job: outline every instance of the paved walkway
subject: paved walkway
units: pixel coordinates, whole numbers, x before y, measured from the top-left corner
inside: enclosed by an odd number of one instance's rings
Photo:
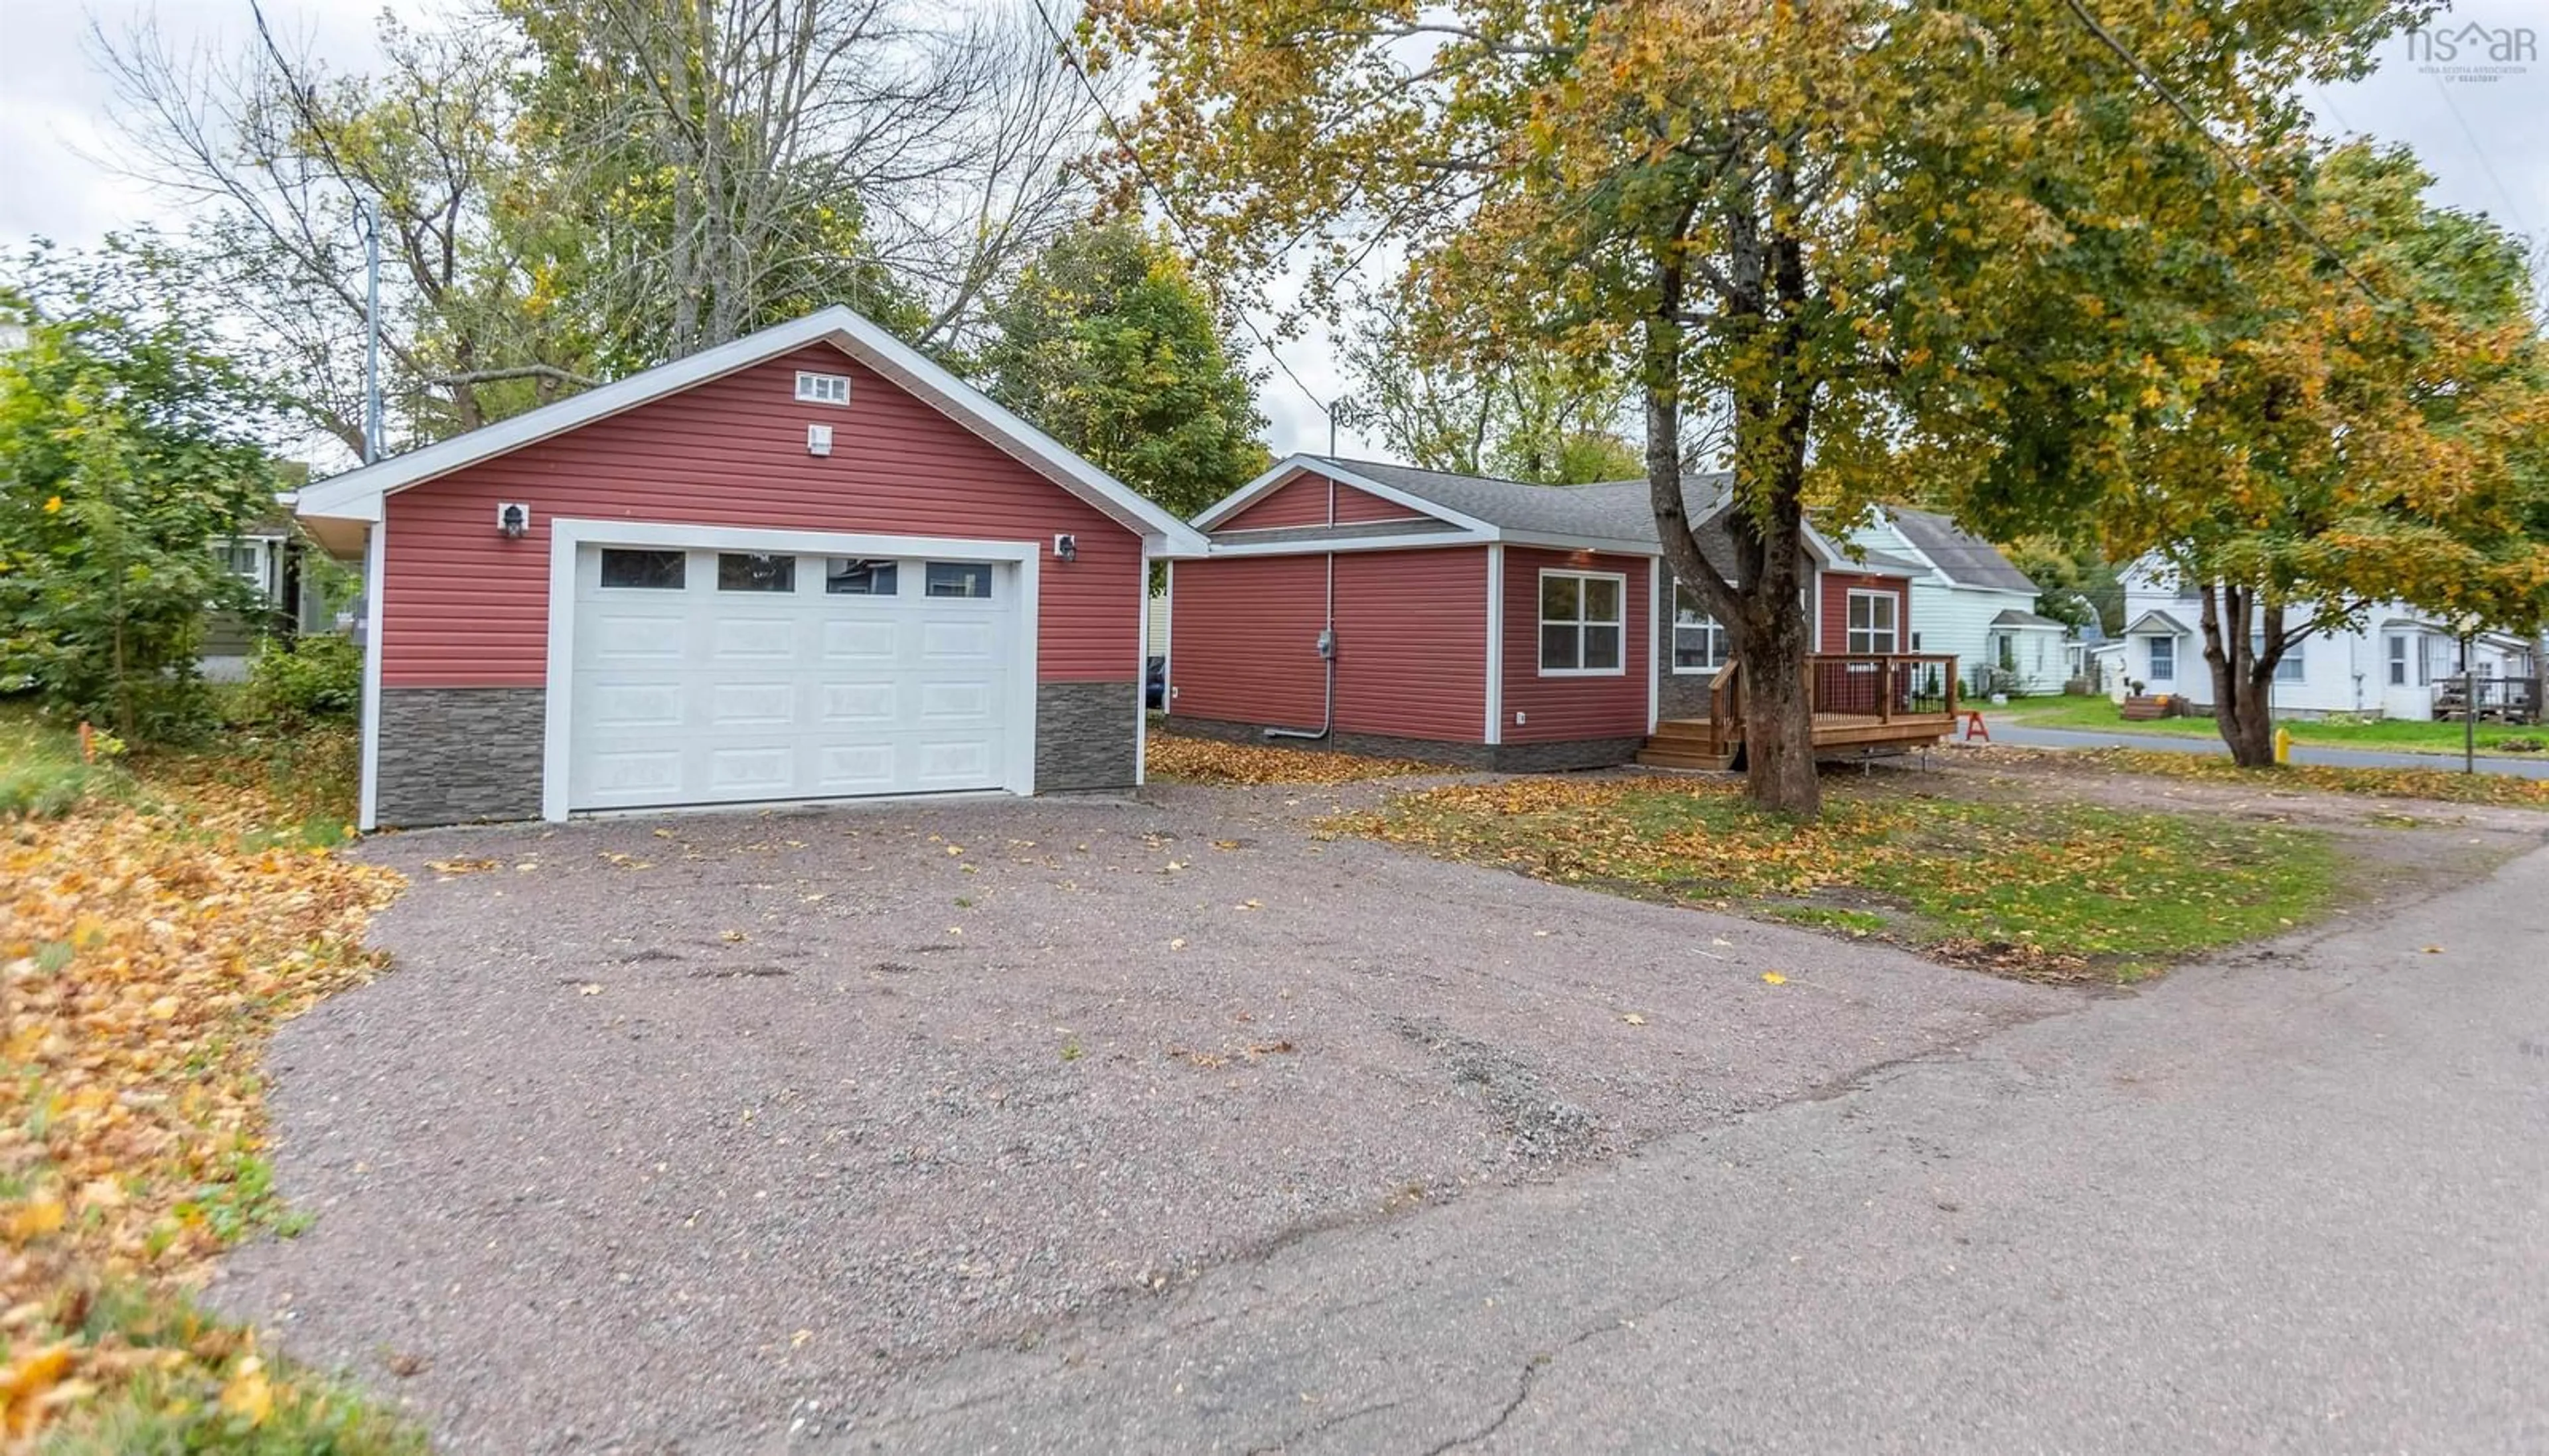
[[[1963,1055],[1918,1059],[1542,1188],[1480,1195],[1394,1221],[1309,1237],[1224,1268],[1106,1326],[1062,1326],[1030,1349],[970,1356],[864,1417],[826,1450],[924,1452],[1280,1451],[1284,1453],[2022,1451],[2199,1452],[2549,1451],[2549,856],[2543,850],[2469,888],[2363,923],[2181,971],[2150,990],[2000,1033]]]
[[[2216,736],[2178,736],[2168,734],[2035,728],[2017,722],[1995,722],[1987,711],[1986,724],[1993,743],[2043,748],[2125,748],[2226,756],[2227,747]],[[2296,743],[2291,754],[2295,763],[2338,767],[2460,771],[2463,761],[2456,755],[2331,748]],[[2478,772],[2549,779],[2549,754],[2528,758],[2491,757],[2483,754],[2476,759]]]

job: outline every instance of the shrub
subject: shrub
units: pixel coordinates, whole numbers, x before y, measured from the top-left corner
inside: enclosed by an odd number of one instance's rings
[[[292,730],[321,722],[353,720],[360,711],[362,688],[362,654],[347,638],[331,635],[306,635],[290,646],[272,640],[260,648],[249,667],[247,705],[252,720]]]

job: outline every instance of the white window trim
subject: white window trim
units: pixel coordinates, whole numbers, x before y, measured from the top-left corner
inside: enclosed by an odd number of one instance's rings
[[[1621,677],[1627,674],[1628,578],[1626,574],[1569,568],[1545,568],[1539,571],[1534,602],[1534,655],[1540,678],[1596,677]],[[1542,662],[1544,647],[1541,638],[1548,625],[1575,625],[1578,629],[1579,663],[1582,657],[1582,628],[1586,626],[1617,626],[1621,640],[1618,666],[1607,669],[1594,668],[1551,669]],[[1553,578],[1571,578],[1580,581],[1607,580],[1615,584],[1619,616],[1616,623],[1579,617],[1572,623],[1553,622],[1542,616],[1547,582]],[[1579,595],[1579,613],[1583,598]]]
[[[1852,588],[1845,591],[1843,632],[1844,654],[1895,655],[1900,653],[1903,639],[1902,598],[1899,593],[1883,590]],[[1862,598],[1887,603],[1889,620],[1884,633],[1890,645],[1882,649],[1871,646],[1862,649],[1848,645],[1853,632],[1863,630],[1872,639],[1875,634],[1872,609],[1870,613],[1870,628],[1857,630],[1849,625],[1849,605]]]
[[[1033,795],[1038,649],[1039,572],[1045,543],[925,537],[840,534],[674,523],[552,518],[550,534],[545,718],[543,737],[541,818],[555,823],[571,818],[569,780],[573,672],[573,641],[578,558],[586,545],[807,555],[867,556],[1007,563],[1015,568],[1017,655],[1012,664],[1010,722],[1027,725],[1012,737],[1000,787],[1018,795]],[[366,829],[372,817],[378,729],[376,719],[366,732]],[[377,663],[378,576],[373,576],[373,657]],[[940,604],[981,598],[935,598]]]
[[[1725,651],[1727,640],[1725,626],[1702,607],[1704,618],[1716,631],[1720,654],[1713,664],[1703,667],[1684,667],[1679,662],[1677,633],[1683,625],[1679,620],[1681,596],[1690,591],[1685,584],[1675,582],[1673,589],[1672,615],[1665,644],[1671,674],[1678,676],[1699,676],[1712,677],[1724,669],[1732,654]],[[1695,601],[1699,599],[1696,592],[1689,592]]]
[[[796,372],[795,397],[798,402],[846,408],[850,402],[850,382],[848,374],[832,374],[819,371],[801,370]],[[829,392],[836,383],[838,388],[837,399]]]
[[[2150,683],[2165,682],[2174,684],[2178,654],[2176,637],[2165,634],[2145,634],[2145,677]],[[2164,678],[2153,664],[2150,651],[2150,644],[2166,642],[2170,647],[2170,670]]]

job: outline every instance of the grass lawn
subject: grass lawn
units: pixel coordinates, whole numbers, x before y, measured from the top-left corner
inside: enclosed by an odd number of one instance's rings
[[[1995,715],[2031,727],[2219,738],[2219,730],[2211,716],[2171,718],[2136,722],[2124,721],[2117,704],[2101,696],[2042,696],[2015,700],[1999,710],[1977,702],[1989,722]],[[2296,743],[2456,755],[2463,749],[2464,724],[2394,718],[2360,722],[2293,719],[2286,721]],[[2476,729],[2480,752],[2501,752],[2498,746],[2507,739],[2549,742],[2549,728],[2481,722]]]
[[[2061,752],[2080,761],[2122,772],[2218,782],[2247,783],[2262,789],[2311,789],[2360,796],[2422,799],[2454,803],[2549,808],[2549,780],[2497,773],[2464,774],[2456,769],[2400,769],[2292,765],[2252,770],[2236,766],[2225,757],[2120,748]]]
[[[2336,895],[2340,862],[2324,837],[2306,831],[2183,814],[2140,813],[2075,803],[2001,803],[1926,797],[1839,780],[1828,782],[1825,819],[1804,825],[1751,809],[1733,786],[1684,780],[1546,776],[1398,794],[1380,810],[1330,820],[1330,832],[1363,834],[1450,858],[1512,867],[1539,877],[1900,941],[1951,960],[2043,979],[2132,979],[2187,954],[2280,932],[2325,909]]]
[[[84,763],[70,735],[10,709],[0,725],[0,988],[10,1012],[0,1043],[0,1448],[54,1453],[185,1452],[422,1456],[423,1437],[349,1391],[260,1352],[253,1332],[205,1317],[188,1298],[223,1247],[260,1232],[290,1236],[308,1223],[276,1195],[266,1154],[259,1058],[266,1034],[319,996],[364,979],[378,967],[361,940],[369,916],[398,892],[396,875],[338,859],[324,846],[343,836],[345,733],[310,733],[279,743],[234,734],[212,751]]]

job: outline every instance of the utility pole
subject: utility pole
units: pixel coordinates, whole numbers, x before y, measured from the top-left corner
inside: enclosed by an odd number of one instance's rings
[[[363,464],[378,462],[384,452],[384,430],[379,359],[380,224],[376,206],[367,198],[355,198],[356,222],[366,245],[366,357],[364,382]]]

